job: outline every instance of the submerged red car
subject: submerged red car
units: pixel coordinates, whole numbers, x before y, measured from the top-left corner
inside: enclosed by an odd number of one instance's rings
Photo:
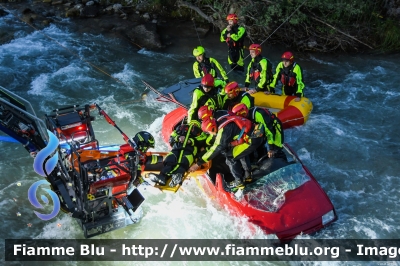
[[[275,234],[280,240],[290,240],[301,234],[308,234],[318,231],[338,219],[334,206],[325,192],[311,173],[288,144],[284,144],[284,151],[287,158],[266,158],[259,160],[257,170],[253,171],[253,181],[243,189],[234,194],[227,187],[227,183],[233,179],[226,164],[224,157],[220,156],[214,159],[210,168],[203,166],[203,172],[197,172],[202,185],[205,192],[220,204],[225,207],[234,215],[247,216],[250,221],[260,227],[268,234]],[[162,127],[162,134],[165,142],[168,143],[168,139],[173,130],[184,118],[187,114],[187,101],[182,101],[180,107],[165,116]],[[184,86],[179,84],[165,90],[174,92],[166,94],[164,98],[179,99],[186,95]]]

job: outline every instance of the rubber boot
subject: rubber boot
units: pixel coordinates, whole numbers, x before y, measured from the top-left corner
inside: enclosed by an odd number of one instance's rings
[[[158,183],[160,185],[164,185],[162,186],[166,185],[166,176],[162,174],[156,174],[153,173],[149,174],[150,179],[154,182]]]

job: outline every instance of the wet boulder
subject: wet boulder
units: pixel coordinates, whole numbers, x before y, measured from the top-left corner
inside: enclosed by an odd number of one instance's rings
[[[160,37],[157,31],[157,25],[153,23],[148,23],[144,24],[138,25],[129,30],[127,30],[126,35],[131,41],[141,47],[151,50],[155,50],[163,48],[164,46],[161,41]]]
[[[98,16],[99,12],[99,8],[98,6],[93,4],[89,4],[89,5],[84,6],[82,11],[81,14],[82,17],[92,18]],[[93,3],[93,1],[91,1],[87,3]]]
[[[2,9],[0,9],[0,17],[2,17],[8,15],[9,13]]]

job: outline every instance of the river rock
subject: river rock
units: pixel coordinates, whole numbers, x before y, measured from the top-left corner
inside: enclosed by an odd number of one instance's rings
[[[157,24],[147,23],[145,24],[139,25],[134,27],[130,30],[126,32],[126,36],[134,43],[141,47],[151,50],[156,50],[164,47],[164,46],[161,42],[160,36],[157,32]]]
[[[91,6],[87,6],[83,7],[81,14],[81,16],[89,18],[92,17],[96,17],[98,15],[99,11],[99,7],[95,5],[89,5]]]
[[[112,7],[114,11],[115,12],[119,12],[122,7],[122,5],[120,4],[114,4]]]
[[[149,20],[150,19],[150,15],[148,13],[144,13],[146,14],[143,14],[143,18],[146,20]]]
[[[6,43],[8,43],[14,39],[14,38],[13,34],[11,34],[5,31],[1,31],[0,29],[0,45],[2,45]]]
[[[10,14],[2,9],[0,9],[0,17],[2,17],[7,15]]]
[[[59,5],[63,4],[63,0],[60,0],[56,1],[52,1],[52,3],[50,4],[55,5]]]
[[[81,12],[80,9],[75,6],[75,7],[72,8],[67,10],[65,16],[68,17],[79,17]]]
[[[141,2],[136,5],[136,10],[140,12],[145,12],[150,9],[152,8],[150,8],[151,4],[147,1],[139,1]]]

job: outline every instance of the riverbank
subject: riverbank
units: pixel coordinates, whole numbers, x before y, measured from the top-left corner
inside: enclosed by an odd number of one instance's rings
[[[115,4],[107,7],[102,6],[93,1],[84,1],[78,4],[69,1],[64,3],[63,0],[44,0],[43,2],[35,1],[31,3],[21,2],[12,2],[0,3],[0,16],[5,16],[11,13],[15,19],[26,23],[37,30],[48,26],[52,23],[56,23],[68,18],[75,26],[77,32],[110,35],[113,37],[122,38],[129,41],[139,49],[144,48],[151,50],[159,50],[173,44],[176,37],[194,37],[193,24],[183,20],[168,20],[164,19],[158,15],[147,12],[148,7],[139,5],[127,8],[119,4]],[[10,32],[0,30],[0,44],[10,42],[14,37]],[[212,26],[197,26],[197,31],[200,37],[204,37],[210,30]]]
[[[246,28],[249,43],[264,43],[267,39],[269,45],[283,45],[297,52],[312,52],[335,53],[339,52],[354,53],[394,53],[399,52],[400,29],[399,18],[400,7],[392,0],[383,6],[375,5],[369,10],[369,4],[362,2],[362,6],[358,6],[355,2],[351,4],[361,15],[356,17],[344,13],[339,2],[333,6],[322,4],[317,13],[309,12],[315,4],[311,3],[309,7],[304,6],[304,10],[299,8],[307,1],[287,7],[278,2],[265,4],[255,2],[246,9],[239,5],[244,0],[232,1],[221,1],[227,5],[214,9],[207,5],[197,7],[187,1],[166,1],[161,3],[151,0],[136,1],[128,0],[111,3],[107,0],[48,0],[34,1],[0,0],[0,17],[12,13],[13,17],[39,29],[46,27],[52,23],[56,23],[67,18],[74,23],[78,32],[99,33],[125,39],[138,49],[145,48],[149,50],[160,50],[174,44],[175,40],[183,37],[202,38],[211,31],[218,34],[226,25],[225,14],[234,12],[239,14],[239,23]],[[0,44],[9,42],[15,37],[4,29],[0,29]],[[338,17],[347,16],[339,21],[329,16],[332,12],[331,8],[335,9]],[[284,15],[278,15],[271,11],[274,7],[282,11]],[[194,25],[198,33],[193,32]],[[251,12],[256,11],[257,15]]]

